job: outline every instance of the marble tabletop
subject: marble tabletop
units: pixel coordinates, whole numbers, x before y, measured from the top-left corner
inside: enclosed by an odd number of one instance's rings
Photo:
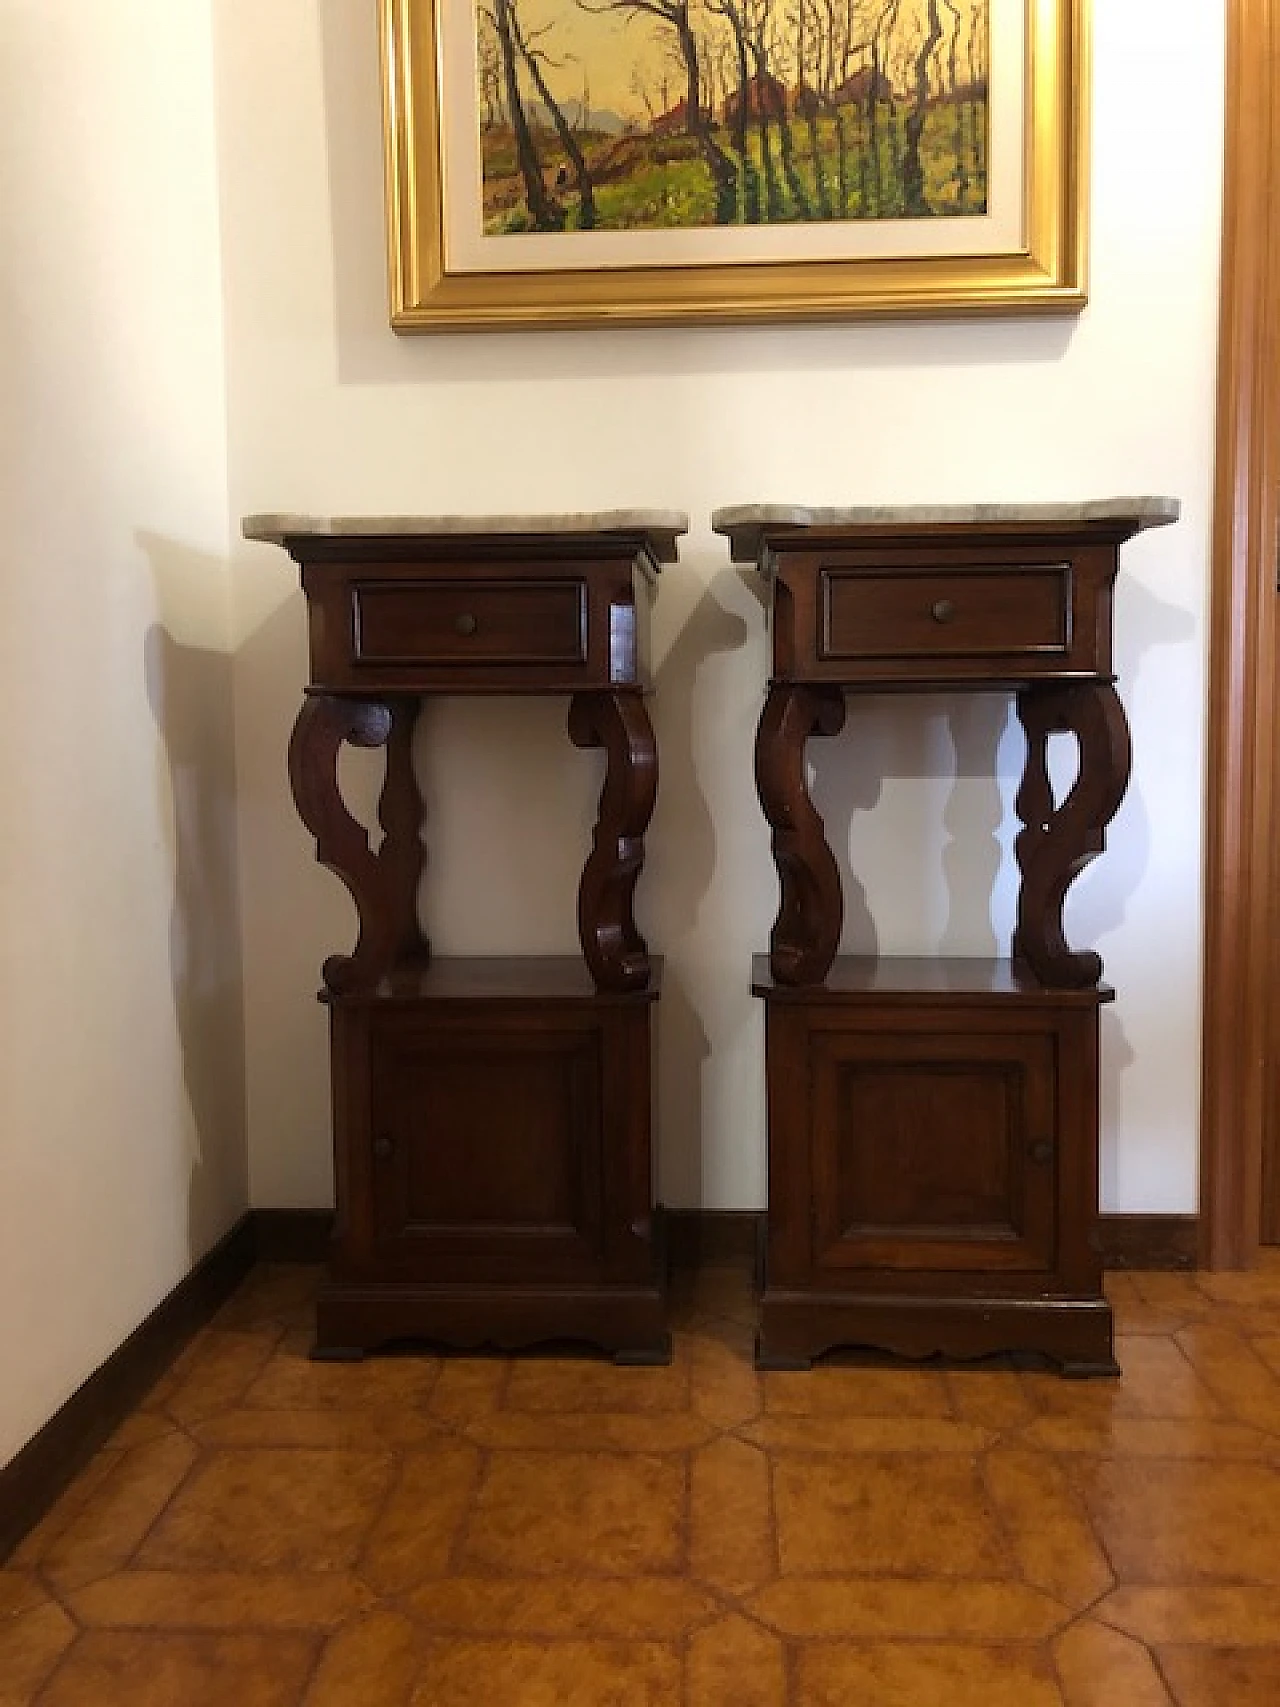
[[[593,534],[640,534],[658,561],[669,562],[676,560],[676,539],[689,531],[689,517],[682,511],[656,509],[619,509],[596,512],[569,512],[534,514],[413,516],[409,515],[324,516],[282,513],[255,514],[243,518],[241,525],[244,538],[282,545],[288,538],[313,537],[463,536],[504,535],[541,536]]]
[[[1121,496],[1106,499],[1075,502],[994,504],[820,507],[777,503],[736,505],[717,508],[712,515],[713,530],[730,538],[735,561],[754,561],[763,531],[773,528],[900,528],[941,525],[975,525],[1064,524],[1117,521],[1133,524],[1134,531],[1171,524],[1180,517],[1180,500],[1162,496]]]

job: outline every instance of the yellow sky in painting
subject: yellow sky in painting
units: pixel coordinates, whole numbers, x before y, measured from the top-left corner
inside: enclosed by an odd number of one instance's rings
[[[539,31],[538,45],[547,56],[546,77],[559,98],[577,102],[587,86],[592,110],[610,109],[622,118],[643,123],[652,114],[674,105],[685,93],[685,75],[673,30],[649,15],[606,0],[590,0],[591,12],[574,0],[514,0],[526,36]],[[919,40],[926,25],[929,0],[900,0],[899,40]],[[965,29],[974,13],[987,14],[991,0],[953,0],[939,9],[946,24],[958,8]],[[701,0],[691,0],[690,13],[697,33],[712,34],[727,28]],[[845,0],[860,24],[883,11],[884,0]],[[774,0],[786,16],[794,11],[790,0]],[[778,73],[794,81],[794,68],[783,66]],[[487,10],[487,0],[477,0]]]

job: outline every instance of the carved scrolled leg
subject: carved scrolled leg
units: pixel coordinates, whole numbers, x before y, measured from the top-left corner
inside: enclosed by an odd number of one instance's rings
[[[1015,808],[1025,827],[1016,838],[1015,851],[1022,878],[1013,948],[1015,958],[1025,963],[1047,987],[1082,988],[1096,984],[1102,972],[1102,959],[1095,951],[1071,951],[1065,939],[1062,914],[1068,888],[1080,871],[1104,849],[1106,828],[1121,804],[1130,774],[1131,750],[1128,726],[1120,699],[1111,683],[1089,682],[1023,690],[1018,699],[1018,713],[1029,743],[1025,770]],[[1047,749],[1049,736],[1061,732],[1074,733],[1079,744],[1079,773],[1070,791],[1056,810],[1048,774]]]
[[[781,890],[779,911],[770,938],[772,975],[778,983],[794,986],[821,983],[836,955],[842,923],[843,901],[838,867],[826,841],[822,820],[809,799],[804,758],[806,740],[812,735],[835,736],[844,725],[846,700],[840,688],[780,683],[771,685],[758,728],[755,751],[755,774],[761,806],[772,829],[772,847]]]
[[[592,849],[583,870],[578,897],[578,923],[583,954],[599,989],[633,990],[646,988],[650,973],[647,945],[633,922],[633,897],[644,856],[643,838],[653,812],[657,787],[657,751],[652,727],[640,693],[592,692],[574,695],[569,708],[568,733],[579,748],[604,747],[608,758]]]
[[[358,945],[350,956],[329,956],[321,970],[326,987],[337,995],[372,986],[396,966],[425,959],[430,951],[418,925],[416,900],[425,855],[421,838],[422,804],[412,766],[412,736],[418,710],[417,699],[397,697],[380,702],[319,694],[307,697],[296,721],[289,747],[289,777],[300,818],[316,839],[316,860],[343,880],[356,904],[359,923]],[[347,810],[337,781],[338,758],[344,741],[358,747],[387,747],[386,777],[379,802],[379,820],[386,834],[376,854],[371,848],[367,831]]]

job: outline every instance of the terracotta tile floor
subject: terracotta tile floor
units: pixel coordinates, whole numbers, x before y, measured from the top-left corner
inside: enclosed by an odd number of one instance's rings
[[[750,1362],[752,1311],[746,1273],[715,1268],[686,1283],[676,1301],[677,1355],[670,1369],[619,1369],[594,1361],[382,1359],[351,1367],[307,1362],[311,1270],[258,1269],[0,1572],[0,1707],[767,1707],[1274,1707],[1280,1700],[1280,1252],[1252,1276],[1119,1275],[1110,1281],[1125,1373],[1119,1382],[1072,1383],[1028,1371],[825,1367],[806,1375],[755,1375]]]

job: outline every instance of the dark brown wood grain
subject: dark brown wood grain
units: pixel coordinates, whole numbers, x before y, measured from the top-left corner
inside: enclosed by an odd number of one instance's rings
[[[661,552],[668,561],[667,541],[607,533],[581,535],[291,536],[284,542],[301,569],[310,615],[311,679],[334,691],[375,697],[395,692],[564,693],[648,682],[649,618]]]
[[[658,1358],[666,1352],[661,1259],[652,1205],[650,1117],[650,1023],[656,989],[604,997],[589,986],[573,991],[572,963],[543,962],[545,980],[520,960],[506,979],[493,961],[487,977],[474,982],[445,958],[419,975],[414,994],[330,1000],[339,1209],[329,1272],[318,1308],[317,1355],[353,1357],[403,1337],[455,1347],[512,1346],[545,1340],[585,1339],[618,1353]]]
[[[1098,851],[1129,780],[1129,730],[1112,679],[1112,604],[1120,544],[1137,529],[1137,517],[1106,520],[752,527],[731,538],[735,557],[753,552],[772,594],[772,676],[755,746],[758,794],[772,833],[782,898],[767,967],[757,964],[753,988],[766,1001],[769,1204],[760,1357],[765,1366],[792,1366],[838,1344],[868,1345],[914,1357],[1036,1350],[1079,1373],[1115,1370],[1097,1246],[1098,1006],[1112,995],[1099,985],[1100,956],[1066,944],[1062,912],[1071,880]],[[811,735],[840,729],[847,692],[1013,690],[1029,743],[1018,800],[1020,893],[1011,961],[859,962],[837,956],[843,909],[838,870],[808,791],[804,746]],[[1079,742],[1079,775],[1062,802],[1055,801],[1048,770],[1048,740],[1064,730]]]
[[[848,996],[777,985],[763,957],[756,957],[755,988],[766,1002],[769,1145],[769,1209],[759,1357],[764,1367],[799,1364],[839,1345],[867,1346],[909,1356],[979,1357],[998,1351],[1040,1352],[1078,1373],[1113,1371],[1110,1312],[1103,1297],[1096,1236],[1098,1008],[1110,991],[1047,992],[1006,964],[945,960],[914,994],[897,978],[882,999],[874,961],[836,960],[832,975]]]
[[[823,822],[809,798],[804,751],[810,735],[833,736],[842,729],[846,712],[843,692],[827,687],[778,682],[771,684],[758,728],[755,749],[755,776],[762,809],[772,831],[772,848],[780,886],[779,909],[770,939],[773,973],[779,982],[801,985],[821,983],[836,953],[844,913],[839,870],[827,842]]]
[[[946,667],[961,659],[1044,654],[1062,662],[1069,658],[1071,574],[1069,566],[1018,566],[1016,575],[996,568],[920,569],[908,574],[885,571],[824,568],[822,575],[819,650],[824,660],[929,659]]]
[[[1101,1213],[1098,1218],[1096,1239],[1105,1270],[1190,1271],[1198,1267],[1199,1219],[1196,1214],[1126,1213]]]
[[[1028,681],[1111,676],[1112,604],[1120,544],[1134,532],[1132,522],[946,524],[758,529],[758,564],[769,585],[774,609],[772,674],[777,679],[843,683],[850,686],[983,688]]]
[[[1199,1224],[1196,1214],[1100,1212],[1091,1239],[1099,1252],[1104,1270],[1189,1271],[1197,1267]],[[667,1209],[663,1213],[666,1255],[671,1271],[696,1272],[699,1268],[754,1264],[767,1219],[763,1210]],[[262,1262],[319,1263],[326,1259],[333,1218],[331,1209],[260,1208],[251,1212],[256,1258]]]
[[[1102,847],[1103,830],[1120,803],[1129,774],[1128,728],[1111,678],[1113,589],[1119,565],[1118,548],[1135,531],[1136,520],[751,528],[732,541],[736,556],[752,541],[772,596],[772,678],[757,732],[756,777],[762,808],[771,828],[782,899],[771,942],[775,980],[799,986],[821,983],[838,948],[843,912],[839,874],[808,792],[804,745],[811,735],[836,733],[844,717],[844,693],[890,688],[900,691],[1015,690],[1029,741],[1027,767],[1018,803],[1025,827],[1017,846],[1023,879],[1016,949],[1045,984],[1068,987],[1096,982],[1102,965],[1096,955],[1070,950],[1062,933],[1062,907],[1072,878]],[[1077,735],[1081,773],[1067,800],[1055,808],[1046,770],[1046,740],[1059,728]]]
[[[653,968],[632,911],[657,784],[657,752],[644,701],[649,607],[659,560],[674,557],[674,536],[637,534],[423,535],[301,534],[285,538],[309,600],[311,681],[290,748],[290,774],[300,815],[316,837],[318,858],[344,881],[356,901],[361,933],[354,953],[325,962],[326,1000],[330,1003],[335,1202],[329,1276],[318,1305],[316,1355],[352,1358],[404,1338],[458,1348],[583,1339],[625,1358],[659,1360],[667,1355],[659,1217],[653,1203],[650,1127]],[[570,694],[569,735],[578,746],[603,748],[608,758],[595,831],[580,883],[578,914],[583,957],[433,962],[416,913],[423,858],[422,804],[413,771],[412,728],[423,696],[446,694]],[[377,851],[340,796],[338,765],[343,742],[388,748]]]
[[[604,748],[608,759],[592,846],[583,871],[578,894],[578,924],[583,955],[601,989],[644,989],[650,974],[647,947],[634,921],[633,897],[644,859],[644,836],[655,805],[658,776],[656,743],[642,696],[637,692],[596,692],[575,695],[570,704],[568,728],[572,741],[581,748]]]
[[[429,950],[417,918],[417,891],[424,858],[421,831],[422,805],[413,772],[411,743],[418,702],[401,696],[379,702],[318,693],[307,696],[295,725],[289,749],[289,775],[299,815],[316,839],[316,860],[341,878],[356,904],[360,935],[353,954],[329,956],[323,967],[324,984],[335,992],[374,985],[396,965],[428,958]],[[385,837],[375,853],[367,831],[347,810],[338,783],[338,758],[344,742],[363,747],[387,746],[387,772],[378,810]]]
[[[1128,725],[1118,696],[1110,683],[1084,683],[1026,688],[1018,695],[1018,714],[1027,736],[1027,757],[1015,807],[1024,827],[1014,841],[1021,878],[1013,951],[1044,984],[1053,987],[1087,987],[1096,984],[1102,972],[1102,959],[1094,950],[1072,951],[1066,942],[1062,913],[1070,883],[1105,846],[1105,829],[1120,806],[1130,776],[1131,752]],[[1079,772],[1064,801],[1056,804],[1048,772],[1048,740],[1054,733],[1070,733],[1079,745]]]

